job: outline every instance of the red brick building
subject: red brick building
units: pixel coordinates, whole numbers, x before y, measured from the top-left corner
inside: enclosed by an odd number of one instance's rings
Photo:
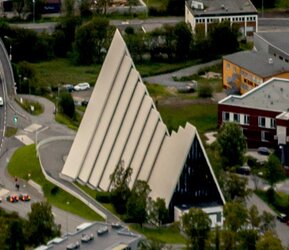
[[[221,126],[225,122],[235,122],[241,125],[243,132],[247,139],[248,147],[254,147],[264,146],[275,149],[280,155],[281,160],[285,165],[289,165],[289,85],[289,79],[273,78],[271,79],[241,96],[231,95],[220,101],[218,105],[218,126]]]

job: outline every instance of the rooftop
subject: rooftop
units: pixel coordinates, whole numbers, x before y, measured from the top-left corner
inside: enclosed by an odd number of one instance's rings
[[[223,57],[223,59],[225,59],[259,76],[263,78],[274,76],[281,73],[285,72],[289,72],[289,64],[285,62],[275,58],[264,52],[259,51],[255,51],[251,50],[253,51],[243,51],[228,55]]]
[[[245,94],[241,96],[231,95],[220,101],[219,104],[227,104],[240,107],[252,108],[257,109],[274,111],[279,112],[288,111],[289,107],[289,80],[278,78],[272,78],[259,86],[251,90]]]
[[[230,14],[235,13],[240,13],[238,14],[245,13],[253,13],[257,14],[257,11],[253,4],[252,4],[250,0],[198,0],[197,2],[203,3],[204,7],[204,9],[203,10],[199,9],[193,9],[194,16],[195,15],[222,15],[230,13]],[[189,5],[191,6],[192,1],[188,1]]]
[[[113,249],[119,246],[127,245],[128,246],[132,243],[140,240],[141,236],[137,234],[130,232],[127,228],[120,225],[114,225],[105,223],[95,222],[84,227],[80,230],[76,230],[76,232],[67,236],[63,238],[57,238],[52,240],[45,246],[41,246],[35,249],[40,250],[44,249],[59,250],[68,249],[67,247],[72,244],[79,243],[79,249],[85,249],[89,250],[93,249],[96,250],[100,250]],[[81,240],[85,236],[89,236],[93,234],[93,239],[89,240],[85,242]],[[109,231],[103,231],[103,234],[99,231],[105,228]]]
[[[272,45],[279,48],[281,50],[289,55],[289,36],[289,32],[281,32],[277,31],[279,32],[258,32],[254,35],[256,35],[262,38]]]

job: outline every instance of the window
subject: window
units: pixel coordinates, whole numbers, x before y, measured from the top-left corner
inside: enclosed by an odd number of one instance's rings
[[[261,131],[261,141],[263,142],[267,142],[269,138],[269,133],[265,131]]]
[[[265,127],[266,123],[266,121],[265,117],[258,117],[258,126],[261,127]]]
[[[249,125],[250,123],[250,116],[248,115],[244,115],[244,123],[245,125]]]
[[[275,128],[276,127],[276,123],[275,119],[271,118],[270,119],[270,128]]]
[[[223,121],[229,121],[230,117],[230,113],[228,112],[224,112],[222,113],[223,119]]]
[[[234,113],[233,117],[233,121],[239,123],[240,119],[240,115],[235,113]]]
[[[227,63],[226,66],[227,70],[230,69],[230,63]]]

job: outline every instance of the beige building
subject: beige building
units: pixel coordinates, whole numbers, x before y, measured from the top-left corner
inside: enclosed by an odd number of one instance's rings
[[[150,196],[154,199],[159,197],[164,199],[169,210],[172,220],[193,206],[201,207],[208,212],[214,225],[217,224],[221,225],[223,221],[222,212],[222,207],[225,201],[209,162],[197,131],[193,125],[187,123],[184,128],[180,127],[177,132],[169,133],[146,88],[138,72],[135,67],[125,43],[119,32],[116,31],[95,86],[78,131],[60,176],[66,179],[79,182],[94,189],[109,191],[111,186],[110,177],[121,161],[125,168],[132,167],[132,174],[129,186],[132,187],[137,179],[147,181],[151,189]]]

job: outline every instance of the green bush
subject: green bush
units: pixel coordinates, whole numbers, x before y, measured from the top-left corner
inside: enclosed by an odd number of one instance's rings
[[[213,90],[212,87],[208,84],[201,84],[200,86],[199,84],[198,92],[198,96],[202,98],[205,98],[212,97]]]
[[[96,196],[96,200],[102,203],[109,203],[111,202],[110,193],[111,192],[97,192]]]
[[[51,195],[56,195],[58,193],[59,189],[59,187],[58,186],[54,186],[51,190],[51,192],[50,190]]]

